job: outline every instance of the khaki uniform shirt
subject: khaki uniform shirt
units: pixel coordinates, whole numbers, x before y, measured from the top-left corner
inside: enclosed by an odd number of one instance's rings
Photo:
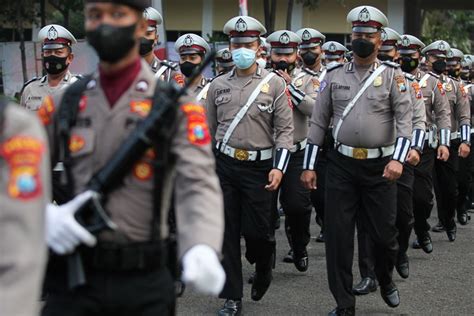
[[[178,84],[178,85],[183,86],[184,84],[184,76],[180,73],[177,70],[178,65],[174,63],[167,61],[162,61],[158,58],[155,55],[150,65],[150,66],[153,72],[156,73],[164,66],[167,68],[161,75],[160,78],[162,81],[170,82],[172,80]]]
[[[11,103],[4,110],[4,124],[3,129],[0,133],[0,279],[0,315],[14,315],[29,316],[38,315],[40,290],[47,257],[47,250],[45,241],[44,218],[46,204],[51,201],[51,186],[49,152],[46,134],[36,116],[15,104]]]
[[[426,131],[426,120],[425,105],[421,88],[416,80],[415,76],[407,73],[404,73],[407,80],[408,89],[410,90],[410,94],[412,103],[412,110],[413,114],[412,121],[412,130],[419,129]]]
[[[201,78],[197,85],[191,86],[187,94],[194,98],[199,102],[205,105],[206,101],[206,100],[209,90],[208,91],[209,87],[208,84],[210,84],[211,80],[201,76]],[[203,89],[207,89],[207,92],[203,92],[202,93]]]
[[[293,146],[292,104],[288,96],[284,79],[276,75],[268,83],[263,85],[259,94],[254,102],[235,129],[227,144],[233,147],[246,150],[260,150],[275,147],[290,150]],[[211,134],[216,142],[222,142],[224,136],[236,115],[247,102],[260,82],[270,72],[257,66],[257,71],[253,75],[246,77],[238,77],[235,69],[230,72],[213,80],[207,94],[206,104]]]
[[[40,78],[35,78],[26,83],[23,89],[21,96],[20,105],[28,109],[33,111],[37,111],[43,102],[43,98],[54,93],[59,90],[68,85],[78,80],[78,76],[73,75],[68,71],[61,82],[57,86],[53,87],[49,86],[48,81],[48,76],[46,75]]]
[[[197,244],[207,244],[220,253],[223,239],[223,206],[222,195],[215,170],[215,163],[211,148],[211,143],[204,108],[191,100],[187,100],[179,112],[170,150],[176,161],[166,171],[166,178],[161,216],[161,236],[164,240],[168,236],[167,217],[172,191],[174,190],[178,232],[179,256],[183,255],[185,251]],[[81,99],[76,126],[71,130],[70,150],[73,161],[72,173],[74,178],[76,194],[82,192],[91,177],[112,158],[112,156],[136,126],[149,112],[152,104],[150,98],[154,92],[156,80],[146,62],[142,61],[141,70],[129,88],[111,108],[102,89],[98,73],[94,75]],[[123,180],[123,184],[109,194],[104,206],[110,217],[119,227],[118,232],[102,232],[98,239],[121,243],[149,241],[153,214],[154,173],[153,166],[154,151],[150,149]],[[39,112],[47,126],[53,153],[58,153],[58,139],[57,120],[52,115],[58,107],[64,90],[52,98],[48,97]],[[58,159],[54,154],[53,162]]]
[[[469,100],[466,93],[464,91],[461,82],[453,79],[445,75],[441,75],[440,79],[443,83],[443,87],[445,91],[450,105],[451,132],[457,132],[460,126],[465,125],[470,125],[470,107]]]
[[[345,119],[339,131],[338,142],[354,147],[369,148],[376,148],[395,144],[396,136],[411,139],[412,123],[412,110],[410,94],[407,90],[405,78],[399,68],[388,67],[379,75],[361,96],[350,113]],[[351,62],[333,69],[328,72],[325,79],[321,82],[318,96],[311,120],[311,124],[308,142],[322,147],[325,134],[332,116],[336,127],[346,107],[362,87],[373,71],[379,66],[379,62],[375,62],[371,69],[361,77],[355,69],[354,64]]]
[[[435,124],[436,124],[438,129],[451,129],[450,112],[450,108],[446,93],[443,88],[438,76],[430,71],[430,76],[426,82],[421,84],[422,93],[425,101],[427,125],[428,128]],[[419,81],[426,75],[421,71],[417,71],[415,74],[417,80]]]

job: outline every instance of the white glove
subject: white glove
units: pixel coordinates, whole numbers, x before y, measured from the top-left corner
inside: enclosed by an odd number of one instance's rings
[[[182,279],[185,284],[192,285],[198,291],[204,294],[217,295],[221,292],[225,282],[226,276],[224,271],[219,261],[215,251],[210,247],[203,244],[199,244],[188,250],[183,257],[182,264],[183,262],[183,270]]]
[[[59,206],[51,203],[46,206],[46,240],[49,247],[56,253],[62,255],[72,253],[81,242],[91,247],[96,244],[96,238],[91,234],[82,226],[78,223],[74,217],[75,212],[81,208],[87,201],[91,199],[95,192],[91,191],[87,191],[80,194],[66,204]]]

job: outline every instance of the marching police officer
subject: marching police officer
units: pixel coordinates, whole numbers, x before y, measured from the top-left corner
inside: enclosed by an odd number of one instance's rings
[[[75,76],[70,73],[69,67],[75,57],[72,51],[72,45],[77,42],[74,36],[65,28],[59,25],[51,24],[42,28],[38,34],[38,38],[42,43],[42,51],[43,67],[48,74],[40,78],[35,77],[24,84],[21,95],[20,105],[36,112],[41,105],[44,97],[76,81],[81,76]]]
[[[380,286],[382,299],[391,307],[397,307],[400,302],[398,290],[392,279],[392,273],[398,254],[396,219],[396,185],[394,181],[400,177],[410,147],[412,111],[410,97],[403,74],[396,63],[377,61],[377,54],[382,45],[381,30],[388,22],[384,14],[376,8],[369,6],[360,6],[350,11],[346,19],[352,23],[352,43],[354,61],[330,70],[321,83],[311,122],[302,180],[307,188],[316,189],[316,173],[314,169],[318,156],[319,147],[323,145],[324,137],[332,116],[334,121],[333,135],[336,147],[329,153],[326,184],[326,201],[325,224],[325,240],[329,286],[338,306],[330,315],[355,315],[355,299],[352,289],[352,266],[353,244],[356,220],[360,220],[375,244],[375,270]]]
[[[175,44],[175,51],[179,54],[180,58],[179,66],[182,74],[187,78],[191,76],[195,68],[203,63],[205,55],[210,51],[210,47],[206,41],[201,37],[195,34],[187,33],[178,38]],[[209,87],[210,81],[202,75],[200,75],[195,79],[190,88],[189,94],[197,99],[197,101],[204,103],[206,98]]]
[[[405,72],[414,75],[420,87],[425,102],[427,134],[420,161],[414,171],[415,179],[413,188],[413,196],[414,230],[417,238],[413,244],[413,248],[421,248],[427,253],[432,252],[433,248],[429,231],[430,227],[427,221],[430,216],[433,205],[433,171],[435,158],[446,162],[449,156],[449,137],[451,125],[450,118],[450,109],[446,94],[439,79],[439,76],[432,72],[426,73],[422,72],[419,68],[421,56],[421,50],[426,47],[419,39],[411,35],[406,34],[401,36],[399,47],[401,69]],[[444,52],[448,48],[443,45],[442,48]],[[438,135],[439,129],[439,142],[436,140]]]
[[[217,75],[219,75],[224,74],[232,70],[234,66],[234,63],[232,59],[232,55],[229,49],[227,47],[216,52],[216,58],[215,56],[216,62],[216,67]]]
[[[446,162],[435,160],[435,168],[434,172],[435,176],[434,186],[437,204],[439,223],[432,231],[439,231],[445,230],[449,240],[452,242],[456,239],[456,233],[455,214],[457,206],[458,194],[458,188],[457,173],[459,169],[459,157],[465,158],[469,155],[470,149],[470,106],[469,101],[463,87],[457,79],[446,75],[445,72],[455,75],[455,70],[453,66],[459,65],[463,55],[461,51],[457,52],[455,57],[453,50],[448,48],[446,52],[446,57],[450,59],[450,68],[446,68],[447,61],[444,59],[444,65],[438,69],[433,68],[439,75],[445,92],[449,101],[451,114],[450,116],[451,126],[449,154],[449,158]],[[429,55],[437,50],[442,43],[449,47],[446,42],[438,41],[429,45],[424,49],[424,53]],[[467,215],[465,217],[464,225],[467,221]]]
[[[46,212],[50,222],[47,231],[48,244],[55,253],[61,255],[77,251],[83,259],[87,280],[86,286],[70,289],[66,283],[66,269],[63,256],[55,256],[55,265],[48,275],[46,287],[47,296],[42,315],[167,315],[173,313],[174,295],[173,281],[166,263],[166,249],[164,245],[168,235],[167,209],[170,204],[170,196],[173,191],[176,199],[174,206],[178,224],[178,254],[183,264],[183,281],[194,286],[200,291],[216,295],[222,288],[225,276],[217,256],[220,252],[223,234],[222,196],[217,177],[214,171],[215,166],[204,108],[190,98],[179,100],[180,105],[176,115],[176,122],[170,130],[169,151],[173,158],[173,165],[163,166],[157,156],[167,148],[158,144],[149,149],[119,184],[108,193],[104,205],[105,212],[117,226],[116,230],[99,232],[95,237],[76,221],[75,214],[82,204],[92,198],[90,191],[83,192],[94,173],[108,163],[118,148],[148,114],[154,105],[153,97],[157,81],[148,64],[139,56],[139,41],[148,28],[142,13],[150,1],[113,0],[109,1],[87,0],[85,7],[85,26],[88,42],[96,51],[100,59],[99,71],[54,96],[46,97],[39,113],[47,129],[52,152],[53,163],[63,156],[69,157],[70,164],[65,162],[67,178],[72,196],[79,194],[71,202],[58,206],[50,204]],[[65,131],[63,113],[77,109],[72,125]],[[67,112],[68,123],[73,113]]]
[[[139,51],[141,56],[147,61],[156,77],[168,82],[172,80],[181,85],[184,83],[184,78],[177,71],[178,65],[172,62],[158,59],[154,53],[154,49],[158,43],[159,39],[158,28],[163,22],[162,16],[157,10],[152,7],[149,7],[144,10],[143,15],[148,25],[146,33],[140,40],[140,47]]]
[[[324,54],[324,64],[328,67],[333,65],[334,64],[330,64],[335,62],[339,63],[343,63],[344,61],[345,54],[348,53],[348,49],[343,45],[337,42],[333,41],[329,41],[324,43],[321,47],[322,50]]]
[[[305,272],[308,268],[308,256],[306,247],[310,240],[310,219],[312,208],[309,189],[304,188],[299,179],[301,173],[308,132],[308,123],[316,97],[315,84],[312,80],[314,72],[310,73],[295,68],[296,64],[298,46],[302,41],[296,33],[286,30],[280,30],[268,35],[267,40],[271,46],[271,63],[279,75],[285,80],[288,85],[293,108],[293,121],[294,129],[292,154],[284,177],[281,184],[280,195],[280,201],[285,214],[285,228],[293,255],[293,262],[298,271]]]
[[[274,225],[275,221],[274,202],[274,195],[279,186],[288,164],[293,141],[292,105],[286,93],[286,83],[281,77],[258,66],[256,62],[257,51],[261,48],[259,36],[267,31],[260,22],[250,16],[236,16],[225,24],[223,32],[230,37],[230,49],[235,65],[232,71],[213,80],[209,89],[206,105],[208,111],[211,134],[216,144],[217,162],[217,171],[224,194],[225,230],[223,253],[223,264],[227,277],[226,283],[220,297],[226,299],[224,307],[219,311],[219,315],[240,315],[242,308],[243,287],[240,240],[242,234],[246,242],[246,258],[251,264],[255,263],[255,277],[252,285],[251,298],[257,302],[263,297],[271,283],[275,248]]]
[[[49,152],[46,134],[37,117],[28,111],[5,99],[0,99],[0,225],[1,236],[0,241],[1,254],[0,259],[0,315],[38,315],[38,303],[46,258],[46,245],[44,239],[44,210],[51,197],[51,190]]]
[[[271,48],[265,37],[260,37],[261,42],[259,51],[257,53],[257,63],[260,67],[265,68],[271,68],[270,61],[270,52]]]
[[[413,75],[404,72],[407,83],[406,87],[410,92],[413,116],[412,119],[412,127],[413,131],[412,136],[411,148],[407,156],[407,162],[404,166],[402,174],[397,181],[397,216],[396,223],[398,230],[398,235],[399,251],[395,267],[397,271],[402,278],[408,278],[409,274],[409,263],[407,253],[411,231],[413,227],[413,194],[414,168],[419,162],[424,143],[426,124],[425,125],[426,118],[423,97],[418,83]],[[367,232],[362,225],[358,225],[359,259],[359,267],[362,280],[353,289],[355,295],[364,295],[376,290],[374,263],[375,258],[373,242],[369,237]],[[400,35],[393,29],[386,27],[382,31],[383,42],[378,55],[378,60],[395,61],[399,56],[397,49],[397,44],[401,39]]]

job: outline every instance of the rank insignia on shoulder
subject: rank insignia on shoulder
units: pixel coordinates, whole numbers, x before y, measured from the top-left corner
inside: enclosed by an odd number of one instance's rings
[[[345,64],[343,63],[331,63],[331,65],[327,66],[327,72],[329,72],[341,67]]]
[[[32,199],[38,197],[42,192],[42,184],[40,174],[40,168],[44,151],[44,144],[39,140],[33,137],[25,136],[16,136],[11,138],[1,145],[0,151],[0,155],[4,157],[9,167],[10,171],[8,186],[8,192],[9,196],[15,199],[26,200]]]
[[[138,101],[132,100],[130,104],[130,111],[137,114],[142,117],[146,117],[149,113],[151,109],[152,105],[152,101],[149,99],[145,99],[147,100],[140,100]]]
[[[184,112],[187,118],[187,133],[188,139],[191,144],[198,145],[205,145],[210,143],[211,139],[204,108],[201,105],[189,103],[181,106],[182,111]]]
[[[397,84],[399,91],[402,92],[402,93],[407,91],[406,81],[405,80],[404,76],[400,75],[396,75],[395,78],[394,78]]]

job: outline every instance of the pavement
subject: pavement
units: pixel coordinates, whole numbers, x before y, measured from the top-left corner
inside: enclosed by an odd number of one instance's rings
[[[401,279],[395,270],[394,280],[400,290],[401,305],[393,310],[383,302],[379,291],[357,298],[356,314],[361,315],[474,315],[474,216],[471,212],[473,219],[467,226],[458,225],[458,232],[456,242],[449,242],[445,233],[431,233],[434,249],[431,254],[425,254],[422,250],[410,249],[408,253],[410,260],[410,277],[405,280]],[[293,264],[283,263],[282,259],[288,250],[288,246],[283,227],[276,231],[277,245],[277,264],[273,274],[274,278],[269,290],[261,301],[255,302],[250,299],[250,285],[244,283],[243,315],[325,315],[335,307],[335,302],[328,288],[324,244],[316,243],[313,237],[308,247],[310,265],[307,272],[303,273],[297,271]],[[216,315],[216,311],[222,306],[223,300],[197,294],[188,288],[183,296],[178,300],[177,315]],[[248,279],[254,268],[242,257],[244,280]],[[353,271],[355,284],[360,280],[357,264],[357,250],[355,251]],[[312,223],[311,230],[312,236],[316,237],[320,227]],[[434,216],[430,221],[434,227],[437,220]]]

